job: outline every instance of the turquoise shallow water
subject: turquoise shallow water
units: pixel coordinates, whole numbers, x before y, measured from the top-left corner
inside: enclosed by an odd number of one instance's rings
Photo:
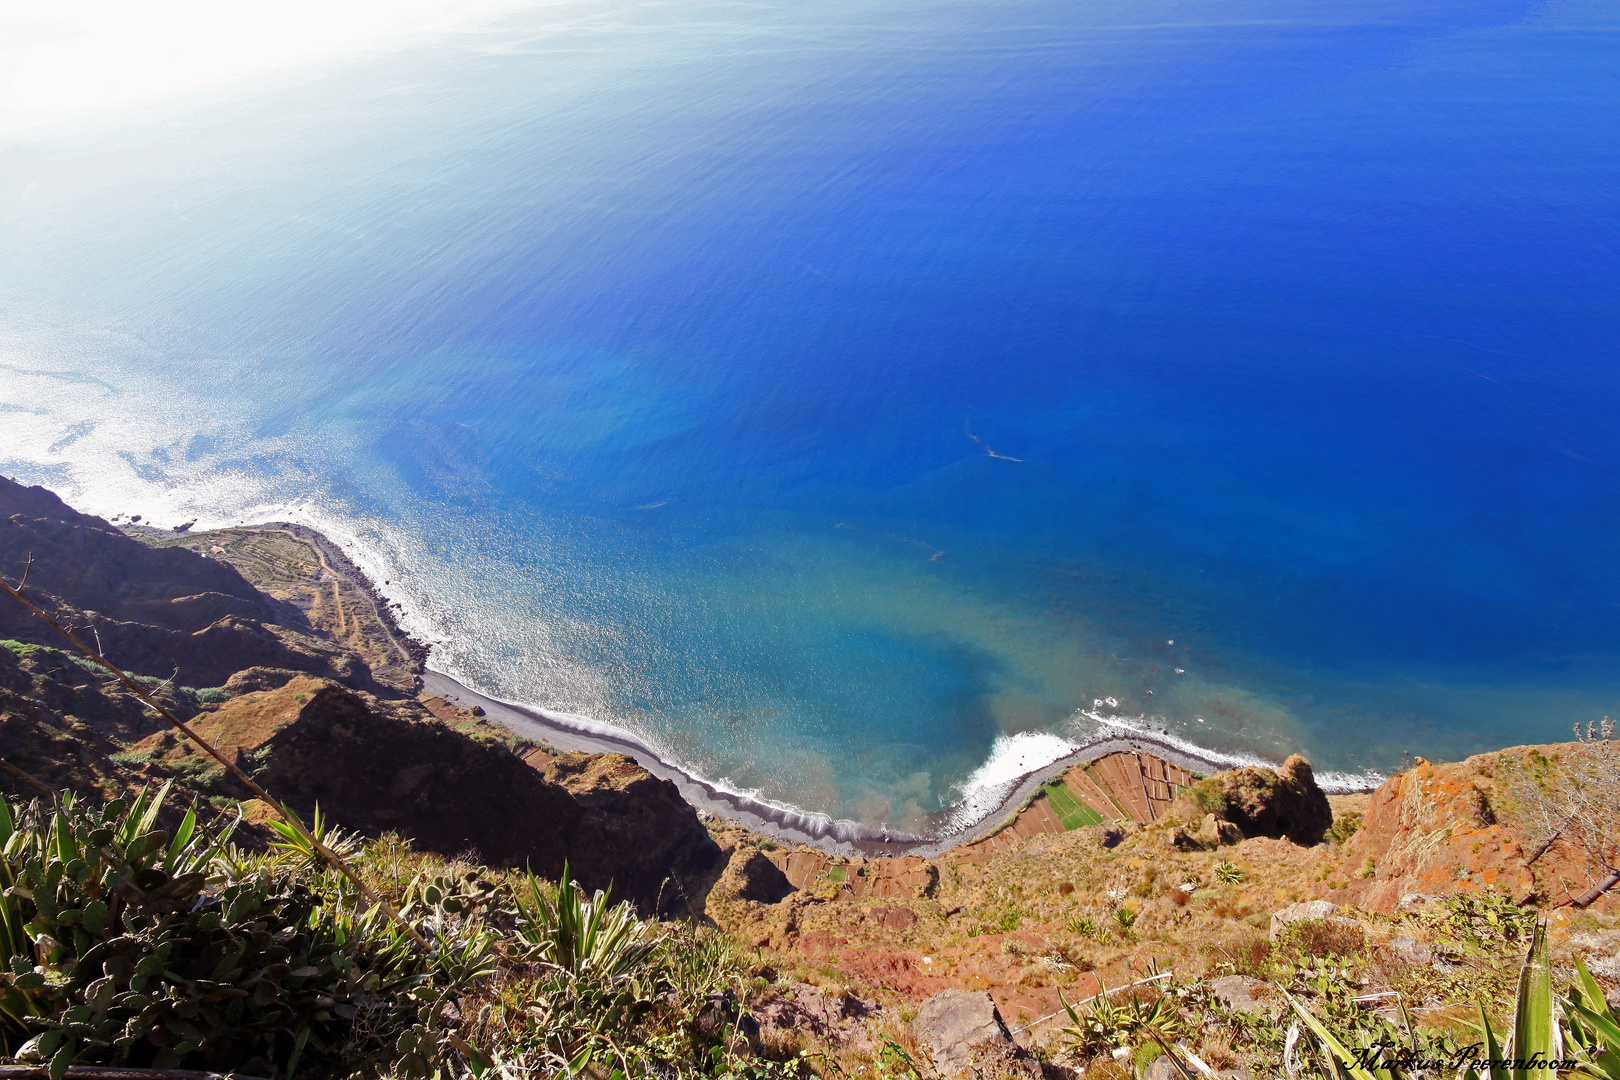
[[[556,5],[147,107],[9,136],[0,171],[0,467],[98,511],[215,522],[301,516],[343,538],[436,643],[435,665],[495,694],[624,726],[708,778],[812,810],[871,823],[915,824],[1112,722],[1151,728],[1241,756],[1275,757],[1297,748],[1344,775],[1560,734],[1620,708],[1616,322],[1620,41],[1613,8],[1594,3],[1176,3]]]

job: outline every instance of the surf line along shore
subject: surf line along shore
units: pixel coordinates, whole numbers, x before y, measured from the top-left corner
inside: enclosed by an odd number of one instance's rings
[[[830,855],[871,857],[936,856],[998,832],[1047,779],[1111,755],[1146,754],[1189,773],[1210,773],[1239,764],[1255,763],[1131,729],[1092,739],[1064,756],[1025,773],[1000,791],[981,795],[994,803],[963,803],[942,815],[925,835],[814,814],[752,794],[725,789],[671,762],[632,733],[582,717],[495,698],[428,667],[429,647],[411,639],[394,619],[391,602],[363,570],[323,533],[309,525],[281,521],[193,531],[191,524],[171,530],[126,521],[123,530],[158,546],[181,545],[237,566],[261,587],[305,609],[318,629],[354,649],[372,663],[373,675],[404,691],[415,690],[465,707],[480,706],[489,718],[521,736],[563,750],[626,754],[657,778],[669,780],[694,808],[793,846],[802,844]],[[1108,794],[1098,787],[1100,811],[1106,820]],[[958,828],[953,818],[970,822]],[[354,591],[344,596],[339,584]]]
[[[752,794],[727,790],[672,763],[632,733],[579,716],[494,698],[427,666],[429,648],[409,638],[392,617],[390,602],[365,572],[322,532],[303,524],[272,522],[193,532],[124,524],[124,530],[159,545],[180,544],[239,566],[261,586],[300,597],[323,632],[334,635],[367,657],[376,676],[467,708],[480,706],[488,718],[520,736],[563,750],[626,754],[656,777],[671,781],[694,808],[790,845],[805,845],[832,855],[872,857],[936,856],[999,831],[1048,778],[1112,754],[1148,754],[1190,773],[1209,773],[1247,762],[1131,729],[1087,741],[1065,756],[1022,775],[996,796],[992,805],[958,805],[954,814],[971,822],[955,828],[948,811],[928,836],[805,812]],[[336,580],[355,590],[347,613]],[[257,551],[268,538],[275,551]],[[284,542],[305,547],[301,556]],[[376,635],[362,628],[375,622]],[[361,609],[371,619],[354,619]]]
[[[833,855],[869,857],[936,856],[991,834],[1051,777],[1074,765],[1086,764],[1112,753],[1147,752],[1190,772],[1206,774],[1231,767],[1232,762],[1197,755],[1171,743],[1136,734],[1096,739],[1022,777],[991,811],[967,828],[936,836],[921,836],[808,813],[750,796],[725,790],[670,763],[630,733],[604,727],[582,718],[497,699],[470,688],[448,675],[426,667],[421,675],[424,692],[463,708],[481,707],[487,718],[522,736],[566,751],[627,754],[651,774],[674,783],[683,797],[698,810],[736,823],[789,845],[807,845]]]

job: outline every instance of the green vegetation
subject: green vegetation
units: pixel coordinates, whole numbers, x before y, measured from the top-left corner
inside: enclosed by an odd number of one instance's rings
[[[1360,830],[1363,820],[1363,815],[1358,812],[1350,812],[1335,818],[1323,838],[1328,842],[1338,846],[1343,844],[1353,837],[1356,832]]]
[[[1150,989],[1124,994],[1116,1004],[1104,983],[1082,1016],[1059,993],[1059,999],[1070,1021],[1059,1033],[1067,1042],[1062,1057],[1072,1061],[1079,1061],[1120,1048],[1142,1047],[1149,1050],[1177,1039],[1186,1028],[1178,1013],[1180,1002],[1174,995],[1167,996]]]
[[[1195,824],[1207,814],[1213,813],[1220,817],[1225,815],[1229,809],[1228,802],[1219,782],[1213,779],[1205,778],[1188,787],[1179,789],[1177,797],[1191,812]]]
[[[606,894],[422,856],[394,837],[361,844],[316,817],[312,832],[353,863],[368,887],[385,898],[428,944],[424,949],[287,825],[265,853],[248,852],[231,843],[232,826],[210,828],[198,810],[167,807],[165,790],[95,807],[66,794],[51,802],[0,801],[0,1049],[19,1062],[45,1065],[56,1080],[72,1065],[185,1068],[281,1077],[428,1077],[554,1075],[766,1078],[801,1074],[799,1059],[771,1060],[743,1028],[741,1006],[755,986],[744,960],[721,935],[698,927],[647,923]]]
[[[1048,783],[1044,788],[1048,802],[1066,830],[1102,824],[1103,820],[1091,807],[1076,797],[1060,777]]]
[[[1174,975],[1148,964],[1148,975],[1067,1009],[1069,1023],[1051,1049],[1055,1061],[1086,1070],[1085,1076],[1123,1077],[1168,1053],[1187,1069],[1166,1075],[1207,1077],[1242,1065],[1258,1076],[1288,1076],[1298,1080],[1393,1080],[1438,1077],[1462,1080],[1554,1080],[1551,1071],[1480,1071],[1472,1076],[1457,1063],[1442,1069],[1410,1067],[1412,1060],[1459,1062],[1470,1047],[1482,1047],[1487,1023],[1504,1057],[1550,1045],[1522,1035],[1525,1023],[1547,1034],[1557,1013],[1563,1057],[1581,1062],[1579,1075],[1620,1080],[1620,1031],[1598,986],[1578,963],[1562,1006],[1549,1005],[1557,979],[1534,913],[1516,907],[1505,894],[1461,894],[1389,920],[1385,930],[1415,934],[1434,961],[1397,962],[1384,945],[1385,933],[1364,934],[1362,927],[1332,920],[1295,922],[1271,942],[1261,932],[1209,942],[1207,970],[1181,960]],[[1251,1002],[1222,1003],[1210,984],[1223,975],[1244,975],[1266,983]],[[1089,919],[1069,925],[1078,936],[1094,927]],[[1130,935],[1116,915],[1112,927],[1123,939]]]
[[[1620,1024],[1584,963],[1577,957],[1575,979],[1562,1005],[1556,1000],[1544,926],[1533,929],[1529,953],[1520,967],[1510,1026],[1498,1033],[1482,1003],[1478,1007],[1476,1031],[1483,1038],[1466,1045],[1430,1045],[1419,1051],[1414,1041],[1360,1024],[1332,1030],[1298,1000],[1285,992],[1288,1002],[1310,1033],[1326,1070],[1358,1080],[1400,1080],[1402,1058],[1421,1058],[1451,1061],[1461,1080],[1522,1080],[1553,1077],[1562,1070],[1550,1063],[1561,1060],[1595,1080],[1620,1080]]]
[[[0,647],[4,647],[20,658],[25,657],[35,652],[43,651],[50,652],[43,646],[26,643],[12,639],[0,639]]]

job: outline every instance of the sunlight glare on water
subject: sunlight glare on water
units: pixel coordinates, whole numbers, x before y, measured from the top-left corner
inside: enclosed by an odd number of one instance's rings
[[[1028,760],[1122,725],[1256,759],[1305,750],[1323,772],[1352,773],[1566,735],[1571,723],[1619,713],[1620,485],[1619,37],[1614,7],[1585,0],[1024,3],[414,5],[299,7],[229,15],[174,6],[147,28],[93,6],[70,8],[70,29],[11,36],[0,235],[0,468],[96,511],[216,524],[290,517],[327,528],[378,576],[445,671],[494,694],[624,726],[706,777],[820,813],[909,827],[946,818]]]

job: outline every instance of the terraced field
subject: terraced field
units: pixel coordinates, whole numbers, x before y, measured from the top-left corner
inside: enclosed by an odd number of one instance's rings
[[[1063,780],[1059,779],[1047,785],[1044,790],[1046,799],[1066,830],[1101,824],[1105,819],[1072,792]]]

